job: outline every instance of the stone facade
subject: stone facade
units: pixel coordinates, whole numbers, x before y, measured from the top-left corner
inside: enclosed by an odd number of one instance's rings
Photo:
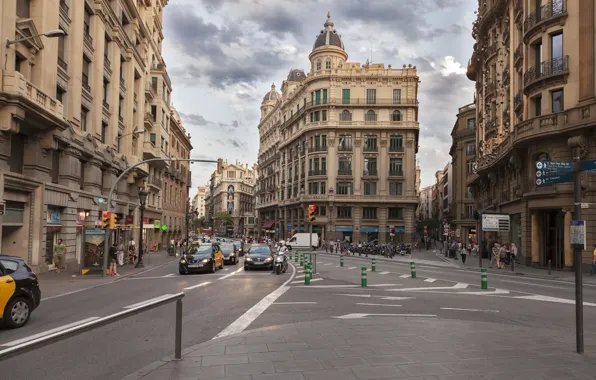
[[[573,161],[573,155],[568,140],[573,137],[579,143],[581,159],[596,160],[596,143],[593,126],[596,122],[595,71],[594,63],[595,15],[595,0],[554,0],[547,3],[497,0],[489,1],[480,0],[477,20],[473,24],[473,36],[476,41],[467,76],[476,83],[477,141],[477,167],[474,174],[468,178],[479,211],[510,214],[511,232],[485,235],[486,242],[490,245],[495,241],[516,243],[520,257],[525,264],[546,267],[550,259],[553,268],[570,269],[575,265],[570,244],[569,228],[574,206],[571,182],[541,187],[536,185],[536,162],[540,160]],[[583,172],[582,177],[582,202],[591,204],[596,201],[594,193],[596,180],[591,173]],[[596,216],[591,207],[582,211],[581,219],[587,220],[588,239],[596,234]],[[593,255],[590,246],[582,255],[582,264],[587,267]]]
[[[205,198],[208,191],[208,186],[198,186],[197,193],[193,198],[192,206],[193,210],[197,210],[197,216],[198,218],[206,216],[206,207]]]
[[[416,67],[406,66],[396,69],[379,64],[347,63],[348,54],[329,16],[309,56],[311,67],[307,76],[302,70],[291,70],[281,89],[281,95],[273,87],[263,100],[261,108],[259,163],[259,180],[257,202],[260,232],[270,231],[269,235],[287,239],[294,232],[309,231],[304,215],[309,204],[316,204],[318,215],[312,229],[324,239],[346,239],[356,242],[377,240],[382,243],[388,240],[390,227],[395,225],[398,240],[412,241],[418,196],[416,161],[418,146],[418,78]]]
[[[7,212],[0,219],[2,225],[0,249],[2,253],[21,256],[37,271],[52,269],[52,245],[61,237],[68,247],[67,265],[87,266],[102,253],[86,241],[86,230],[94,228],[101,218],[100,206],[118,177],[124,170],[146,158],[167,156],[168,146],[158,142],[167,137],[171,84],[161,55],[162,27],[162,11],[168,0],[146,1],[119,0],[115,1],[50,0],[32,1],[3,0],[0,4],[0,40],[5,41],[35,36],[20,42],[0,45],[0,54],[6,62],[0,70],[0,199],[6,201]],[[116,185],[112,206],[122,227],[112,231],[115,239],[128,239],[139,231],[130,227],[139,223],[138,191],[150,175],[160,176],[166,165],[162,162],[155,165],[143,165],[134,170]],[[161,204],[159,197],[147,206],[146,217],[161,219]],[[51,38],[37,35],[56,29],[64,30],[65,36]]]

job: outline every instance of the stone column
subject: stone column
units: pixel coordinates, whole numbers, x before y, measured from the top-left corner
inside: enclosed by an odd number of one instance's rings
[[[74,190],[80,190],[79,181],[81,160],[80,162],[81,153],[77,150],[71,147],[69,147],[60,154],[59,161],[59,184]]]
[[[360,242],[361,238],[360,227],[361,229],[362,211],[362,207],[352,207],[353,232],[352,237],[352,241],[355,242]]]
[[[571,269],[574,263],[574,259],[573,250],[571,244],[570,228],[570,224],[572,219],[572,213],[568,210],[564,210],[564,227],[563,225],[564,231],[564,264],[566,269]]]
[[[387,234],[386,231],[388,223],[388,208],[386,207],[379,207],[378,210],[378,217],[379,227],[378,225],[379,233],[379,244],[385,244],[386,242],[386,238]]]
[[[101,170],[102,162],[98,160],[92,159],[86,162],[80,162],[85,165],[84,176],[84,191],[85,191],[97,194],[101,194],[101,188],[100,190],[101,182],[101,178],[103,174]]]
[[[594,29],[595,27],[594,12],[595,7],[594,0],[578,0],[580,12],[579,13],[579,36],[578,41],[580,45],[579,52],[579,83],[580,89],[579,100],[584,101],[589,100],[594,98],[594,84],[595,80],[594,63]],[[567,259],[566,264],[567,267]]]
[[[35,136],[28,136],[24,145],[23,174],[24,176],[34,178],[43,182],[50,182],[51,178],[50,173],[52,160],[50,154],[51,150],[47,149],[42,149],[39,138]]]
[[[531,215],[531,266],[538,266],[540,261],[540,232],[539,227],[538,214],[536,210]]]
[[[338,164],[339,158],[337,150],[336,137],[335,133],[333,132],[328,135],[327,141],[327,156],[326,160],[327,187],[326,192],[328,195],[328,188],[333,188],[337,193],[336,184],[336,180],[338,172]]]

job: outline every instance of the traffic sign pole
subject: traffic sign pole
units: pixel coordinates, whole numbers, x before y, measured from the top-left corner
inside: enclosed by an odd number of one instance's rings
[[[582,266],[582,247],[579,245],[574,245],[575,286],[576,323],[576,350],[578,354],[584,354],[583,314],[583,289]],[[575,146],[574,150],[574,156],[576,160],[574,167],[574,220],[581,220],[581,174],[582,164],[579,152],[580,148]],[[569,226],[565,226],[565,228],[570,228]]]

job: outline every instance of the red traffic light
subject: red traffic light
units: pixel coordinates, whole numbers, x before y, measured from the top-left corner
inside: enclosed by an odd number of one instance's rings
[[[424,225],[424,229],[427,229],[427,225]]]
[[[310,205],[309,207],[309,211],[314,212],[316,211],[317,207],[314,205]]]

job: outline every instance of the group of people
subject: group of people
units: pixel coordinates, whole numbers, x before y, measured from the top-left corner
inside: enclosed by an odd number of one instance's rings
[[[338,239],[336,241],[332,240],[326,241],[322,240],[322,248],[324,248],[327,253],[340,253],[344,254],[349,249],[350,245],[351,244],[347,241],[343,241],[343,242]]]
[[[518,252],[517,246],[513,243],[508,243],[502,244],[495,242],[492,249],[491,256],[490,267],[492,267],[494,262],[496,262],[497,268],[501,269],[508,265],[513,260],[517,260]]]

